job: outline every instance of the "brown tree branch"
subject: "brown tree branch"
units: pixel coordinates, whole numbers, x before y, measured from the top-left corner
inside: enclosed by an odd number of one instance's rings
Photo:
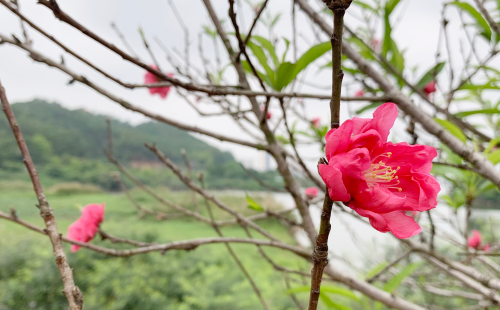
[[[264,134],[269,145],[268,151],[273,157],[277,164],[277,169],[283,177],[286,189],[290,192],[301,215],[303,221],[302,225],[308,236],[309,240],[313,243],[317,235],[317,233],[313,223],[306,203],[301,192],[300,188],[295,179],[286,160],[284,148],[280,146],[276,139],[267,122],[260,122],[260,128]],[[215,26],[236,71],[238,75],[240,85],[246,90],[251,90],[250,86],[241,63],[235,61],[234,57],[235,53],[231,45],[228,37],[212,5],[210,0],[202,0],[212,21]],[[255,97],[248,97],[255,115],[260,121],[265,114],[260,110],[260,106]]]
[[[210,194],[194,183],[191,179],[184,175],[180,169],[154,145],[153,146],[146,143],[145,142],[145,146],[155,154],[162,163],[163,163],[175,173],[182,182],[192,190],[196,192],[216,205],[221,209],[225,211],[233,216],[241,222],[251,227],[260,233],[264,236],[272,240],[277,241],[277,239],[268,232],[253,222],[242,216],[241,214],[230,208],[221,201],[214,196]]]
[[[342,70],[342,47],[344,23],[344,14],[351,4],[352,0],[323,0],[334,16],[334,26],[331,38],[332,52],[332,98],[330,103],[331,125],[332,130],[340,127],[340,108],[342,84],[344,74]],[[316,242],[313,254],[313,261],[314,263],[312,271],[311,287],[309,303],[309,310],[317,310],[321,284],[324,270],[328,262],[328,240],[331,227],[330,220],[333,205],[334,201],[330,198],[328,189],[326,189],[321,217],[319,233]],[[318,164],[328,164],[325,159],[321,159]]]
[[[121,250],[106,248],[82,242],[75,241],[61,235],[59,240],[111,256],[120,257],[125,257],[152,252],[165,252],[171,250],[192,250],[202,245],[222,243],[228,243],[251,244],[279,248],[290,252],[309,260],[311,259],[311,255],[309,251],[294,246],[288,245],[278,241],[240,238],[231,237],[217,238],[202,238],[190,240],[179,241],[163,244],[154,244],[133,249]],[[33,231],[46,235],[45,230],[37,227],[36,226],[0,211],[0,218],[2,218],[16,223],[28,228]]]
[[[119,104],[123,107],[129,110],[140,113],[148,117],[184,130],[195,132],[212,137],[221,141],[226,141],[255,148],[261,150],[266,150],[266,146],[229,137],[200,128],[184,124],[172,119],[167,118],[161,115],[146,110],[114,95],[89,80],[85,77],[77,74],[64,65],[57,62],[43,55],[24,44],[0,34],[0,39],[5,42],[19,47],[30,53],[30,57],[35,61],[44,63],[52,67],[56,68],[70,76],[74,80],[86,85],[92,88],[101,94]]]
[[[64,288],[63,292],[66,296],[71,310],[81,310],[83,306],[83,295],[79,288],[75,285],[72,270],[69,265],[61,241],[53,211],[46,198],[36,169],[21,131],[7,98],[5,90],[0,82],[0,100],[2,105],[2,109],[6,116],[22,155],[24,163],[30,176],[37,199],[39,204],[37,206],[40,211],[40,215],[44,221],[46,227],[43,231],[49,236],[51,242],[56,264],[61,276]]]

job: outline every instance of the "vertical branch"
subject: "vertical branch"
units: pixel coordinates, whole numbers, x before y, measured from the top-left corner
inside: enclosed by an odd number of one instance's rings
[[[72,271],[68,263],[67,258],[62,245],[61,238],[63,236],[58,233],[57,224],[52,210],[45,196],[38,174],[19,126],[7,98],[5,90],[0,82],[0,100],[2,105],[2,109],[6,116],[14,135],[22,155],[24,163],[30,176],[39,205],[36,206],[40,209],[40,214],[45,223],[46,227],[45,232],[49,237],[52,244],[53,252],[57,266],[62,278],[64,288],[63,292],[66,296],[71,310],[82,310],[83,304],[83,295],[79,288],[74,283]]]
[[[344,19],[345,11],[349,6],[352,1],[346,0],[333,0],[328,6],[332,11],[334,15],[334,30],[331,38],[332,50],[332,100],[330,104],[331,120],[331,128],[338,128],[340,125],[340,106],[341,90],[344,74],[342,70],[341,55],[342,57],[342,37],[344,25]]]
[[[332,99],[330,104],[331,120],[331,129],[339,128],[340,124],[340,102],[343,77],[342,64],[341,60],[342,54],[342,37],[344,25],[344,17],[346,9],[350,6],[352,0],[323,0],[330,10],[332,10],[334,17],[334,27],[331,39],[332,49]],[[311,287],[309,305],[309,310],[317,310],[322,277],[325,268],[328,263],[328,240],[331,227],[330,220],[333,203],[334,203],[326,190],[325,197],[321,217],[320,228],[313,254],[313,264],[311,283]],[[319,164],[328,164],[325,159],[320,159]]]

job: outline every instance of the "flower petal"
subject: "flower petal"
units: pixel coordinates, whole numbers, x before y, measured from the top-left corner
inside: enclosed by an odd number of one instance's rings
[[[331,157],[339,153],[343,153],[347,151],[351,139],[353,124],[352,120],[347,120],[337,129],[332,129],[325,135],[326,143],[325,152],[327,160],[329,161]]]
[[[368,217],[372,226],[376,229],[381,232],[385,232],[390,231],[396,238],[403,239],[409,238],[421,232],[421,227],[415,221],[413,217],[407,216],[401,211],[396,211],[384,214],[380,214],[366,210],[362,209],[354,209],[358,214],[364,217]]]
[[[380,134],[382,142],[386,142],[389,135],[390,130],[393,126],[398,114],[397,106],[393,103],[385,103],[378,107],[375,111],[373,115],[373,119],[364,126],[361,132],[366,132],[371,129],[376,130]]]
[[[318,169],[321,176],[323,180],[327,186],[329,195],[332,200],[337,201],[342,201],[346,202],[350,200],[351,196],[349,195],[345,186],[342,179],[342,174],[339,169],[333,167],[328,165],[320,164]]]
[[[400,209],[405,203],[406,198],[397,196],[386,188],[377,184],[376,186],[370,189],[361,191],[355,195],[353,203],[356,209],[363,209],[372,211],[378,213],[386,213],[395,211]]]
[[[357,194],[360,190],[364,190],[368,188],[363,172],[370,167],[370,160],[369,151],[365,148],[351,150],[347,153],[339,154],[330,159],[330,166],[336,167],[341,171],[344,183],[349,193],[353,196]]]
[[[412,171],[426,174],[431,172],[432,164],[432,160],[437,156],[437,152],[434,147],[423,145],[410,145],[405,142],[395,144],[388,142],[383,153],[391,152],[391,156],[385,160],[388,165],[394,167],[406,165],[412,165]]]
[[[381,138],[379,133],[374,130],[370,130],[366,132],[352,137],[348,147],[348,151],[358,148],[365,148],[369,150],[372,150],[379,142]]]

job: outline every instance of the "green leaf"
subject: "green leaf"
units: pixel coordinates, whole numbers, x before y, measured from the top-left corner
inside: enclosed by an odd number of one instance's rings
[[[392,46],[392,40],[391,36],[392,32],[392,28],[390,22],[390,16],[397,5],[399,4],[400,0],[389,0],[386,4],[385,8],[384,9],[384,38],[382,46],[382,50],[381,52],[384,57],[386,57],[388,52],[391,50]]]
[[[440,62],[442,63],[439,63],[422,76],[422,77],[419,82],[415,85],[417,89],[422,89],[428,84],[434,80],[435,80],[436,76],[441,72],[444,67],[446,63],[444,62]]]
[[[495,165],[499,163],[500,161],[500,149],[493,151],[488,157],[489,160]]]
[[[399,50],[395,41],[391,40],[391,52],[392,56],[390,61],[393,66],[400,72],[404,72],[403,71],[405,64],[405,63],[403,55]],[[399,82],[404,84],[404,80]]]
[[[460,118],[472,115],[479,114],[486,114],[490,115],[495,114],[500,114],[500,110],[496,109],[479,109],[481,110],[477,110],[465,111],[454,114],[456,117]]]
[[[357,0],[352,2],[353,5],[357,5],[364,9],[368,10],[378,15],[378,11],[372,7],[368,4],[364,2]]]
[[[467,139],[467,138],[460,128],[454,124],[449,121],[435,118],[434,120],[437,122],[455,136],[465,143]]]
[[[417,268],[423,264],[423,262],[417,262],[419,263],[414,263],[409,265],[404,268],[384,285],[383,290],[387,292],[392,293],[399,287],[403,280],[414,272]]]
[[[275,137],[277,138],[277,140],[281,142],[281,143],[285,145],[290,144],[290,141],[288,140],[289,139],[283,136],[279,135]]]
[[[368,272],[366,276],[366,279],[368,279],[379,273],[379,272],[385,268],[388,264],[387,262],[382,262]]]
[[[267,62],[267,57],[261,47],[255,44],[250,41],[247,45],[252,51],[253,53],[257,58],[259,62],[262,66],[266,72],[267,75],[272,83],[272,84],[268,85],[272,87],[275,89],[275,73],[270,67]]]
[[[326,293],[331,293],[337,295],[341,295],[351,299],[359,302],[360,300],[355,294],[355,293],[349,290],[342,287],[331,285],[322,285],[320,289],[320,298],[328,307],[332,309],[345,310],[351,310],[351,308],[337,303],[331,300]],[[303,285],[305,286],[300,286],[287,290],[285,294],[304,293],[309,293],[311,288],[310,285]]]
[[[497,84],[500,81],[497,79],[490,79],[489,81],[483,84],[477,84],[479,85],[467,83],[460,88],[462,90],[479,90],[477,91],[484,90],[499,90],[500,88]]]
[[[457,7],[468,13],[472,18],[476,20],[477,26],[482,29],[481,34],[481,35],[485,37],[488,41],[491,41],[492,36],[492,32],[487,22],[483,17],[474,7],[467,3],[463,2],[453,1],[455,2],[448,3],[448,5],[456,6]]]
[[[331,50],[331,41],[320,43],[314,46],[313,46],[300,57],[296,64],[296,67],[294,71],[290,80],[292,80],[303,70],[311,63],[323,55],[327,52]]]
[[[352,310],[352,308],[337,303],[332,300],[326,295],[322,293],[321,292],[319,297],[322,302],[330,309],[341,310]]]
[[[322,291],[320,292],[336,294],[337,295],[341,295],[356,301],[360,301],[359,297],[352,291],[343,287],[332,285],[322,285],[320,289]]]
[[[276,83],[275,90],[280,91],[288,85],[293,79],[293,73],[296,67],[296,64],[293,64],[289,62],[285,62],[281,64],[280,65],[277,71],[276,79]]]
[[[275,48],[271,42],[263,37],[255,35],[252,35],[251,37],[252,39],[257,41],[258,42],[268,51],[270,55],[273,60],[276,69],[279,65],[279,61],[275,51]]]
[[[246,199],[248,203],[248,208],[258,211],[262,211],[264,210],[263,207],[256,202],[247,194],[246,195]]]
[[[269,77],[269,76],[263,73],[256,69],[256,71],[259,77],[269,86],[274,88],[273,83]],[[245,71],[251,74],[253,74],[253,72],[249,64],[246,60],[242,60],[241,62],[243,67]]]
[[[281,61],[282,63],[286,61],[285,60],[287,54],[289,50],[290,45],[290,41],[288,39],[284,38],[282,39],[285,41],[286,47],[284,53],[283,53]]]

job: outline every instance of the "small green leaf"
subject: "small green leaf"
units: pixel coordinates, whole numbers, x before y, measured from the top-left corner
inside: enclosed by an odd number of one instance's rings
[[[465,143],[467,139],[467,138],[460,128],[454,124],[449,121],[435,118],[434,120],[437,122],[455,136]]]
[[[399,4],[400,0],[389,0],[386,4],[386,5],[384,9],[384,38],[382,46],[382,50],[381,52],[384,57],[386,57],[388,52],[390,51],[392,47],[393,41],[391,37],[392,33],[392,28],[390,22],[390,16],[397,5]]]
[[[423,264],[423,262],[417,262],[419,263],[414,263],[409,265],[404,268],[384,285],[383,290],[387,292],[392,293],[399,287],[403,280],[414,272],[417,268]]]
[[[280,91],[288,85],[293,79],[293,73],[296,67],[296,64],[293,64],[289,62],[283,62],[285,63],[281,63],[277,71],[276,79],[275,90]]]
[[[493,151],[488,157],[489,160],[495,165],[499,163],[500,161],[500,149]]]
[[[296,64],[296,67],[294,71],[290,80],[292,80],[304,69],[311,63],[323,55],[327,52],[331,50],[331,41],[320,43],[314,46],[313,46],[300,57]]]
[[[248,203],[248,208],[258,211],[262,211],[264,210],[263,207],[256,202],[247,194],[246,195],[246,199]]]
[[[364,2],[357,0],[358,1],[353,1],[353,5],[357,5],[364,9],[368,10],[378,15],[378,11],[372,7],[368,4]]]
[[[372,277],[377,274],[387,266],[389,264],[386,262],[382,262],[369,271],[366,276],[366,279],[368,279]]]
[[[270,86],[274,88],[275,90],[275,82],[274,84],[275,78],[275,73],[268,64],[267,61],[267,57],[264,52],[262,48],[259,46],[250,41],[247,45],[252,51],[253,53],[257,58],[259,62],[266,72],[267,75],[272,83]]]
[[[479,110],[465,111],[454,114],[456,117],[460,118],[477,114],[486,114],[490,115],[495,114],[500,114],[500,110],[496,109],[481,109]]]
[[[276,136],[276,137],[278,141],[279,141],[283,144],[285,145],[290,144],[290,142],[286,137],[279,135]]]
[[[250,37],[254,40],[255,40],[261,44],[269,53],[274,63],[276,69],[279,65],[279,61],[275,51],[275,48],[271,42],[263,37],[255,35],[253,35]]]
[[[360,301],[359,297],[352,291],[343,287],[332,285],[322,285],[320,291],[326,293],[330,293],[344,296],[356,301]]]
[[[335,302],[331,299],[325,294],[321,292],[320,293],[320,299],[329,309],[342,310],[353,310],[350,307],[339,304]]]

